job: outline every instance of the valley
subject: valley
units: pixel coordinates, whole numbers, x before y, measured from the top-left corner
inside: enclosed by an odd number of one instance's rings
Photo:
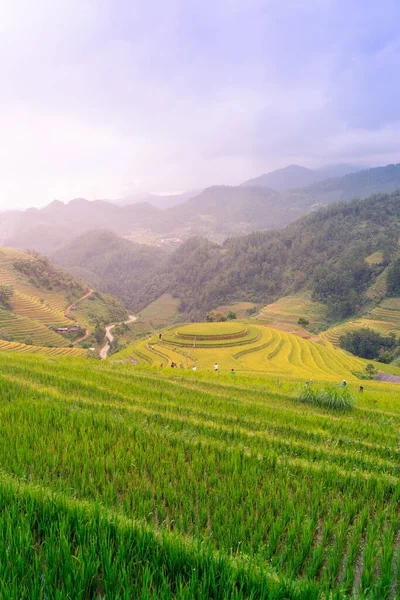
[[[57,588],[61,597],[247,600],[306,600],[345,599],[394,600],[399,596],[399,398],[400,362],[395,352],[388,362],[360,358],[340,348],[342,335],[363,329],[397,337],[400,327],[400,220],[398,192],[321,208],[280,230],[260,231],[228,238],[220,244],[196,235],[169,251],[136,243],[105,229],[81,233],[52,252],[56,267],[46,257],[10,248],[0,248],[0,425],[3,443],[0,448],[0,528],[19,533],[0,545],[1,564],[0,597],[50,598]],[[168,209],[183,216],[186,209],[179,205]]]

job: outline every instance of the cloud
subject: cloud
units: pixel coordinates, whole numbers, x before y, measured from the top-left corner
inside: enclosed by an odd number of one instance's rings
[[[84,3],[77,0],[16,0],[14,4],[0,0],[0,68],[3,75],[0,98],[0,207],[42,205],[56,197],[65,200],[73,196],[98,197],[119,197],[135,187],[155,191],[195,188],[216,183],[235,183],[292,161],[314,166],[333,160],[377,164],[399,160],[398,149],[399,118],[397,102],[400,55],[397,26],[400,9],[395,1],[356,0],[350,4],[341,0],[286,0],[246,0],[163,1],[89,0]]]

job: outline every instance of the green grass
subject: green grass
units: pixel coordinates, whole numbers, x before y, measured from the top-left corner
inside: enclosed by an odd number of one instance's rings
[[[383,252],[379,251],[377,251],[369,256],[365,259],[368,264],[371,265],[381,264],[383,260]]]
[[[170,369],[139,368],[129,364],[0,354],[0,598],[137,598],[315,600],[326,598],[343,599],[353,597],[390,600],[399,593],[397,546],[398,542],[400,488],[398,479],[400,411],[396,386],[364,381],[364,394],[358,394],[356,385],[348,384],[357,399],[352,411],[342,412],[298,402],[298,380],[279,377],[219,374]]]

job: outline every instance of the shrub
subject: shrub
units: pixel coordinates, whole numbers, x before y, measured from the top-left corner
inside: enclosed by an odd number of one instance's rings
[[[348,388],[342,388],[331,384],[323,387],[308,385],[305,386],[300,390],[299,399],[302,402],[318,406],[335,410],[348,410],[353,408],[354,403],[354,399],[353,395]]]

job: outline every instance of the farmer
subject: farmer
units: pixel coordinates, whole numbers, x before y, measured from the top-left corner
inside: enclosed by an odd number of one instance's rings
[[[231,374],[234,375],[237,373],[235,371],[233,367],[231,370]]]
[[[343,380],[341,384],[342,389],[343,388],[346,388],[347,384],[346,380]]]
[[[361,394],[364,390],[363,386],[361,384],[359,387],[359,391]]]
[[[194,372],[196,372],[197,369],[196,365],[193,365],[192,370]]]
[[[214,367],[214,372],[217,373],[219,372],[219,368],[217,362],[215,362]]]
[[[162,338],[162,334],[160,331],[159,335],[159,339],[161,342]]]

